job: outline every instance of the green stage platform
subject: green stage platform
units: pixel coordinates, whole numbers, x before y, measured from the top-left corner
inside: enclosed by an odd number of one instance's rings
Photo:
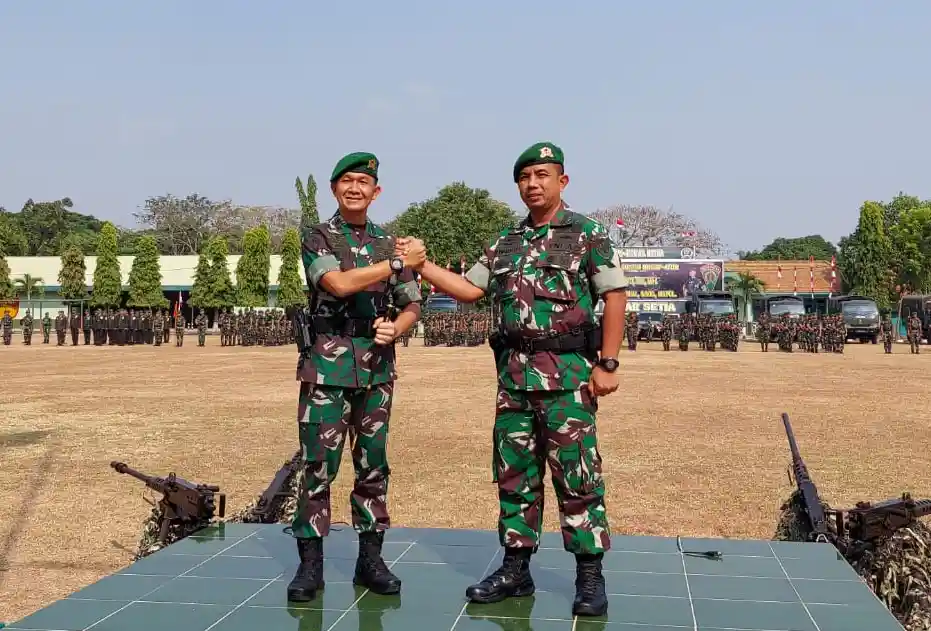
[[[401,595],[383,598],[351,585],[357,536],[348,527],[332,534],[326,542],[326,589],[314,602],[296,606],[286,603],[286,586],[297,564],[295,545],[280,525],[219,524],[148,557],[12,625],[9,630],[58,631],[475,631],[594,631],[752,630],[757,631],[903,631],[899,625],[830,544],[803,544],[765,541],[681,539],[681,549],[675,538],[616,536],[604,563],[611,608],[606,619],[571,619],[571,603],[574,593],[574,558],[562,550],[559,533],[547,533],[532,565],[537,594],[492,605],[466,604],[464,589],[498,564],[502,556],[494,531],[393,528],[386,537],[385,558],[404,582]],[[689,552],[721,551],[720,559],[708,559]]]

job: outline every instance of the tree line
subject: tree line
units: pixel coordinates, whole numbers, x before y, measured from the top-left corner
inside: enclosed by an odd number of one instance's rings
[[[71,198],[45,202],[27,201],[18,213],[0,209],[0,299],[23,293],[22,285],[35,279],[10,279],[4,256],[61,256],[63,295],[78,300],[88,291],[82,287],[84,255],[100,256],[91,295],[97,305],[118,304],[118,255],[135,255],[128,300],[139,306],[156,306],[157,262],[159,255],[199,255],[191,304],[206,308],[265,305],[268,297],[269,254],[280,253],[283,257],[278,304],[298,304],[304,300],[300,267],[301,230],[320,222],[317,185],[313,175],[295,180],[297,208],[236,205],[229,200],[216,201],[195,193],[182,198],[170,195],[148,198],[134,216],[139,228],[128,229],[74,211]],[[828,260],[836,256],[842,289],[870,296],[886,306],[905,290],[931,293],[931,202],[900,193],[890,202],[864,202],[855,230],[835,246],[820,235],[778,238],[759,251],[738,251],[743,260]],[[426,242],[430,259],[458,271],[474,263],[491,237],[521,220],[519,214],[485,190],[456,181],[440,189],[433,197],[413,204],[381,227],[392,233],[417,236]],[[603,224],[620,246],[691,247],[697,256],[721,256],[725,246],[715,231],[670,208],[622,205],[599,209],[589,215]],[[233,285],[225,257],[241,253]]]

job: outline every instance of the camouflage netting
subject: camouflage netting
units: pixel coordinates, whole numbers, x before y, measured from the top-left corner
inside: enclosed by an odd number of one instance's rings
[[[259,498],[258,496],[242,510],[224,521],[230,522],[249,523],[290,523],[296,509],[299,478],[298,473],[293,470],[286,479],[282,489],[287,495],[281,495],[272,500],[272,504],[264,518],[256,513],[256,508]]]
[[[207,522],[188,524],[173,524],[168,527],[166,539],[163,545],[159,540],[159,534],[162,512],[159,506],[155,506],[150,515],[143,523],[143,533],[137,550],[134,557],[134,561],[149,555],[209,525]]]
[[[846,546],[845,558],[904,627],[908,631],[931,631],[931,527],[921,521],[900,530],[889,537],[873,544],[855,541]],[[778,540],[797,541],[806,541],[809,531],[800,494],[796,491],[784,505],[774,538]]]

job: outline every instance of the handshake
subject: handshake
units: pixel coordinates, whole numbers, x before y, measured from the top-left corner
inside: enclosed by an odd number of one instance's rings
[[[420,270],[426,261],[426,248],[422,240],[412,237],[400,237],[396,239],[394,256],[402,258],[405,268],[416,270]]]

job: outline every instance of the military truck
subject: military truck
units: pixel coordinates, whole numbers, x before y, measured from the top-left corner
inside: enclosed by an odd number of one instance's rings
[[[869,297],[857,295],[843,295],[828,298],[827,309],[828,314],[841,314],[846,328],[846,339],[856,339],[861,343],[868,341],[875,345],[878,341],[880,326],[880,314],[877,304]]]
[[[801,297],[794,295],[775,295],[773,296],[767,296],[764,300],[764,310],[772,318],[779,318],[784,314],[788,314],[790,318],[798,318],[805,315],[805,310],[804,301]]]
[[[921,320],[922,324],[923,337],[931,343],[931,295],[924,295],[914,294],[901,297],[898,309],[901,320],[905,322],[910,318],[912,314],[917,314]]]
[[[691,294],[686,305],[686,313],[693,314],[711,314],[715,316],[722,316],[735,314],[734,297],[731,292],[723,291],[708,291],[706,292],[698,292]]]

